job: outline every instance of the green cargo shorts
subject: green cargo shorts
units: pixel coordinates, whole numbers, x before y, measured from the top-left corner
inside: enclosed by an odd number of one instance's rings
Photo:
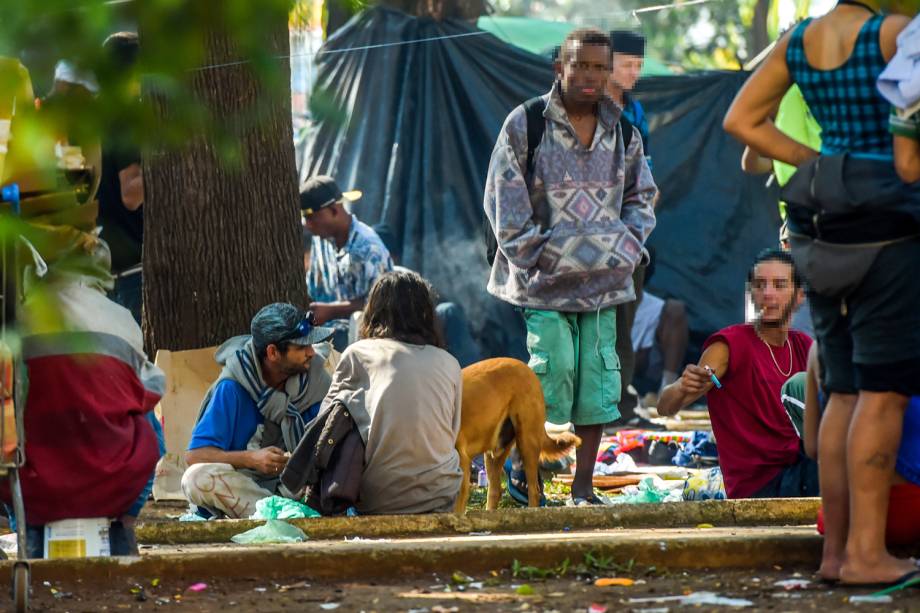
[[[616,352],[616,307],[611,307],[598,312],[582,313],[566,313],[553,311],[524,309],[527,332],[527,346],[530,357],[529,365],[538,376],[544,392],[547,421],[557,424],[592,425],[609,423],[621,417],[618,408],[621,392],[620,362]]]

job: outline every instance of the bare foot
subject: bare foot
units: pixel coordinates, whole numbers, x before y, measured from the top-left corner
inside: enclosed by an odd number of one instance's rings
[[[821,565],[818,570],[818,576],[825,581],[835,582],[840,580],[841,574],[841,567],[843,563],[843,557],[830,557],[825,554],[822,559]]]
[[[825,581],[840,581],[840,567],[843,566],[844,554],[843,548],[839,546],[835,546],[826,539],[824,541],[824,548],[821,554],[821,565],[818,569],[818,576]]]
[[[848,584],[892,583],[906,574],[919,569],[913,559],[899,559],[884,551],[881,556],[866,556],[858,557],[849,553],[840,568],[839,576],[842,582]]]

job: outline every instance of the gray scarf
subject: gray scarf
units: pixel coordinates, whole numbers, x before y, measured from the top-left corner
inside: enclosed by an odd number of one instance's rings
[[[251,336],[238,336],[228,340],[216,351],[216,361],[224,367],[219,378],[206,394],[199,413],[199,420],[210,402],[214,390],[219,382],[226,379],[234,380],[247,391],[266,421],[265,428],[266,435],[273,427],[280,428],[281,440],[277,441],[284,451],[292,452],[300,441],[306,424],[303,413],[324,398],[331,382],[331,377],[324,368],[324,358],[317,354],[313,359],[308,372],[290,377],[286,380],[283,390],[276,389],[266,384],[261,372],[258,359],[253,348]],[[263,435],[262,447],[274,444],[273,437]]]

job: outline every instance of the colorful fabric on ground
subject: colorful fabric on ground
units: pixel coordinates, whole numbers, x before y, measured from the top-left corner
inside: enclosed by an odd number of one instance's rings
[[[526,113],[523,105],[516,108],[506,119],[493,150],[486,183],[484,208],[499,246],[488,283],[488,291],[497,298],[520,307],[578,313],[594,311],[636,299],[631,275],[640,258],[646,238],[655,226],[653,205],[658,192],[641,150],[640,139],[632,139],[628,151],[623,148],[618,123],[620,110],[609,98],[599,104],[599,117],[592,145],[586,148],[575,136],[556,85],[546,97],[545,134],[534,154],[533,184],[529,188],[525,173],[528,146]]]
[[[348,238],[343,249],[338,249],[333,241],[314,236],[312,243],[310,269],[308,277],[308,289],[311,299],[316,302],[326,303],[344,301],[352,301],[366,298],[378,276],[393,269],[393,263],[388,250],[374,230],[353,216]]]
[[[789,331],[788,344],[781,347],[770,347],[761,340],[751,325],[743,324],[728,327],[710,336],[705,343],[706,348],[717,342],[723,342],[729,347],[729,367],[721,378],[722,388],[711,390],[706,396],[727,493],[730,498],[747,498],[756,493],[785,468],[798,462],[800,441],[780,400],[782,387],[789,377],[778,370],[795,374],[806,369],[808,351],[813,341],[801,332]]]
[[[143,352],[141,331],[128,311],[107,299],[102,293],[76,282],[49,287],[66,327],[56,319],[53,325],[34,318],[27,320],[23,338],[23,352],[28,374],[28,395],[25,410],[26,462],[20,473],[28,521],[32,526],[67,518],[96,517],[116,518],[127,511],[148,482],[158,458],[157,440],[145,414],[154,408],[165,388],[164,374],[147,361]],[[24,309],[27,317],[35,312],[34,300],[27,299]],[[9,502],[8,486],[4,484],[3,497]]]

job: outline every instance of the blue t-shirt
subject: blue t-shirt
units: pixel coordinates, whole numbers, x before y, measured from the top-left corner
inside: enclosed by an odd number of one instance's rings
[[[244,451],[258,426],[265,420],[251,397],[239,383],[226,378],[217,384],[210,402],[203,415],[194,428],[188,449],[192,450],[204,447],[215,447],[224,451]]]
[[[904,479],[920,487],[920,396],[915,396],[910,399],[905,415],[903,426],[902,437],[897,459],[896,470]]]

